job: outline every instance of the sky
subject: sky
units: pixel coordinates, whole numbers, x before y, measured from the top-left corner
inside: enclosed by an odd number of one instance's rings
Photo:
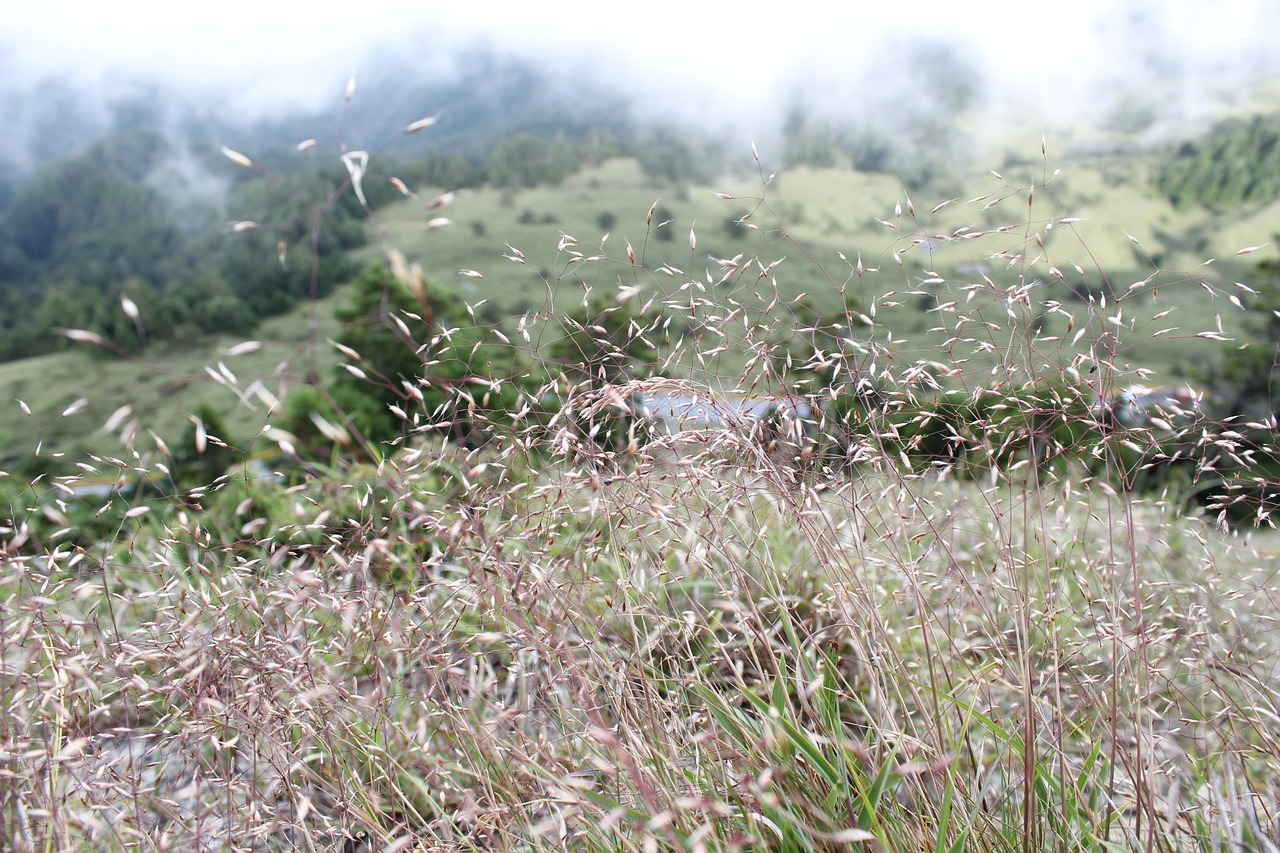
[[[556,3],[371,0],[346,4],[228,0],[220,3],[182,3],[133,0],[19,0],[7,5],[0,37],[0,75],[11,80],[65,73],[84,87],[105,89],[145,75],[191,91],[223,94],[241,109],[270,110],[277,104],[315,105],[384,54],[413,54],[428,73],[448,73],[453,51],[465,51],[477,37],[517,54],[553,62],[592,79],[614,81],[653,112],[730,121],[741,127],[778,120],[783,103],[799,96],[816,112],[844,113],[918,100],[922,80],[912,69],[946,44],[980,82],[982,108],[994,124],[1089,121],[1126,106],[1121,94],[1129,91],[1184,119],[1202,119],[1217,103],[1246,96],[1260,80],[1275,79],[1280,68],[1280,4],[1272,0],[1107,0],[850,2],[843,5],[809,0],[764,4],[653,0],[637,5],[578,0]]]

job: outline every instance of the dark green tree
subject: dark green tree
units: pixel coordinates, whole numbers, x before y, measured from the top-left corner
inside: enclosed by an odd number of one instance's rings
[[[655,209],[652,221],[653,235],[656,240],[666,242],[675,241],[675,213],[665,206],[660,206]]]
[[[335,440],[316,427],[319,419],[355,430],[357,437],[370,446],[402,439],[415,430],[434,431],[462,444],[475,445],[489,438],[494,425],[506,422],[519,407],[533,380],[526,365],[513,348],[501,345],[485,328],[474,326],[461,301],[411,274],[416,286],[413,291],[381,264],[369,268],[353,284],[349,303],[336,314],[343,327],[337,338],[347,358],[324,389],[332,402],[322,404],[323,395],[313,390],[292,406],[292,430],[314,454],[328,454]]]
[[[336,341],[358,355],[338,367],[329,390],[338,408],[367,441],[382,442],[402,436],[407,424],[391,411],[393,405],[407,411],[413,393],[426,372],[426,359],[419,349],[435,335],[440,324],[457,318],[456,302],[433,290],[421,304],[398,279],[380,263],[369,268],[354,282],[348,303],[335,313],[343,328]]]
[[[134,275],[160,285],[183,261],[181,234],[174,226],[167,201],[144,180],[164,153],[165,145],[155,134],[135,131],[104,137],[78,156],[47,162],[30,182],[19,190],[0,219],[0,245],[16,248],[19,271],[42,281],[69,279],[101,289],[115,281]]]
[[[837,164],[837,131],[828,124],[814,119],[808,106],[800,96],[788,106],[783,128],[783,161],[789,165],[807,165],[820,168],[832,167]]]
[[[792,307],[794,317],[793,332],[775,342],[771,357],[773,368],[788,390],[810,393],[852,382],[854,366],[849,359],[849,346],[845,343],[860,322],[856,317],[863,310],[852,302],[823,313],[806,300],[801,300]]]
[[[1260,293],[1244,327],[1251,338],[1227,351],[1219,362],[1201,368],[1199,377],[1207,387],[1214,389],[1210,407],[1224,416],[1240,416],[1266,418],[1280,414],[1280,318],[1276,312],[1280,307],[1280,261],[1266,260],[1255,265],[1250,284]]]
[[[585,382],[593,387],[654,375],[659,372],[659,353],[654,342],[661,317],[653,312],[645,313],[630,301],[620,304],[596,296],[585,306],[580,306],[564,318],[564,336],[552,344],[549,353],[552,359],[561,365],[566,376],[576,383]]]
[[[220,412],[208,403],[201,403],[171,450],[172,469],[175,485],[180,489],[190,489],[210,484],[241,458],[241,453],[233,446],[224,420]]]
[[[338,283],[349,280],[358,272],[346,253],[366,243],[364,223],[366,216],[353,192],[335,192],[346,176],[328,169],[309,169],[287,174],[281,182],[247,181],[234,186],[227,201],[237,220],[258,224],[253,230],[219,234],[206,245],[207,253],[218,259],[217,269],[230,292],[257,319],[281,313],[304,299],[326,296]],[[281,263],[279,253],[281,243],[285,249],[285,262]]]
[[[1256,116],[1249,120],[1232,119],[1219,123],[1206,137],[1186,141],[1166,154],[1153,176],[1153,185],[1174,204],[1183,208],[1198,204],[1214,207],[1224,207],[1245,202],[1268,202],[1280,198],[1280,115]]]
[[[497,144],[488,162],[488,177],[492,185],[502,187],[532,187],[544,184],[558,184],[577,167],[578,157],[572,145],[562,140],[551,142],[529,133],[519,133]]]
[[[654,126],[636,136],[630,153],[637,158],[645,174],[669,182],[682,181],[709,182],[723,166],[724,151],[718,144],[706,138],[693,137],[686,131],[670,126]]]

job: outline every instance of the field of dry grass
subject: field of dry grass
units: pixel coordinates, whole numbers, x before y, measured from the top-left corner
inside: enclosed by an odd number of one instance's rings
[[[802,290],[856,305],[813,361],[838,367],[812,397],[826,444],[763,439],[759,424],[713,424],[610,445],[592,418],[614,411],[622,390],[587,380],[540,389],[561,405],[493,424],[491,442],[470,450],[416,431],[378,456],[338,455],[281,478],[244,466],[177,496],[113,493],[95,507],[73,497],[76,476],[16,486],[0,516],[0,840],[12,850],[949,850],[1274,850],[1280,843],[1276,535],[1195,509],[1180,479],[1141,493],[1124,490],[1124,466],[1151,465],[1167,424],[1102,431],[1086,446],[1037,447],[1096,400],[1131,382],[1164,380],[1142,356],[1154,338],[1186,351],[1227,336],[1233,279],[1171,272],[1091,301],[1062,302],[1055,289],[1088,278],[1055,243],[1072,215],[1038,207],[1051,189],[997,182],[994,194],[932,213],[882,186],[874,221],[839,249],[812,233],[855,188],[817,199],[824,176],[797,174],[735,188],[671,203],[678,226],[646,221],[653,188],[609,191],[601,172],[551,193],[457,199],[453,228],[421,229],[412,202],[373,223],[436,281],[460,282],[468,301],[528,299],[517,327],[493,321],[491,335],[551,371],[544,345],[569,329],[566,314],[590,292],[616,304],[645,302],[659,325],[628,328],[638,337],[679,316],[681,332],[660,341],[671,382],[697,395],[786,386],[779,355],[801,337],[792,303]],[[922,459],[903,413],[945,388],[983,404],[955,442],[965,454]],[[209,365],[265,442],[288,443],[251,381],[273,375],[265,346],[254,370]],[[168,458],[141,407],[120,451],[89,466],[143,478]],[[919,257],[939,233],[991,266],[991,273],[931,269]],[[837,426],[828,404],[867,382],[876,393]],[[520,231],[523,208],[555,214],[551,235]],[[608,203],[619,221],[607,242],[585,220]],[[462,243],[500,237],[508,247],[487,262]],[[1231,451],[1232,436],[1204,425],[1200,445]],[[754,212],[744,235],[722,225],[743,204]],[[1016,391],[1055,387],[1027,411]],[[657,227],[679,227],[675,241],[657,239]]]
[[[830,849],[862,842],[885,849],[1265,849],[1275,837],[1275,537],[1225,533],[1165,506],[1056,479],[978,484],[892,471],[891,459],[853,480],[794,482],[792,471],[724,436],[674,467],[653,447],[622,473],[602,477],[565,458],[533,472],[516,456],[429,446],[377,468],[359,468],[293,489],[236,478],[220,484],[196,507],[152,507],[99,549],[23,549],[4,578],[4,830],[11,849],[344,849],[342,839],[369,832],[375,849]]]

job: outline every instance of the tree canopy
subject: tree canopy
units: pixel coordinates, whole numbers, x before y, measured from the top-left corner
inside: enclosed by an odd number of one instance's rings
[[[373,450],[376,446],[403,439],[413,433],[436,433],[468,446],[485,440],[494,421],[508,423],[522,409],[526,395],[541,384],[517,350],[504,344],[491,328],[475,325],[460,300],[424,280],[418,270],[398,270],[399,276],[381,264],[374,264],[354,281],[348,303],[336,313],[343,327],[336,341],[346,360],[335,368],[333,378],[295,396],[290,405],[291,430],[311,455],[322,456],[336,443]],[[336,439],[333,428],[339,424],[356,434]]]
[[[1207,137],[1185,142],[1168,154],[1153,176],[1154,187],[1179,208],[1200,204],[1213,207],[1250,202],[1268,202],[1280,198],[1280,115],[1258,116],[1248,120],[1233,119],[1219,123]]]

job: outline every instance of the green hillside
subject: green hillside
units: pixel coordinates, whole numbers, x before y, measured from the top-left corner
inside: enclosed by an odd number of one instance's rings
[[[221,283],[259,308],[242,334],[217,334],[188,319],[148,335],[166,299],[203,295],[166,280],[151,302],[101,290],[85,325],[57,326],[57,350],[0,364],[0,847],[18,850],[267,849],[427,851],[1254,850],[1274,848],[1280,774],[1274,674],[1280,453],[1274,443],[1280,264],[1263,199],[1230,206],[1177,205],[1154,188],[1159,154],[1069,157],[949,178],[947,194],[910,193],[892,176],[807,164],[726,173],[709,184],[626,156],[598,157],[563,178],[442,185],[385,174],[349,153],[348,170],[289,173],[322,200],[293,195],[229,153],[246,175],[235,197],[294,214],[284,254],[268,227],[226,228]],[[334,243],[305,232],[328,211],[344,231]],[[263,290],[265,269],[288,286]]]
[[[1248,262],[1278,255],[1268,236],[1268,208],[1248,204],[1228,212],[1178,208],[1152,191],[1147,158],[1117,156],[972,176],[957,197],[908,197],[892,176],[800,166],[777,174],[724,176],[709,187],[655,179],[631,159],[613,159],[581,170],[554,187],[462,189],[444,209],[427,210],[444,187],[416,186],[416,197],[382,203],[368,224],[369,242],[350,256],[356,269],[396,251],[422,266],[427,282],[474,305],[477,322],[503,330],[508,340],[520,317],[535,352],[564,335],[564,317],[596,296],[613,300],[622,288],[635,288],[635,302],[666,301],[681,310],[686,329],[698,326],[698,311],[740,309],[758,326],[784,333],[802,316],[824,316],[846,304],[876,321],[858,333],[874,341],[890,341],[899,358],[934,356],[949,336],[929,309],[950,302],[970,305],[1003,322],[1007,291],[1032,282],[1029,299],[1016,308],[1024,323],[1039,317],[1041,337],[1053,339],[1122,308],[1121,369],[1147,368],[1166,380],[1217,358],[1223,344],[1191,338],[1200,332],[1239,334],[1242,311],[1229,298],[1249,296],[1230,284],[1250,278]],[[347,297],[341,288],[335,295],[270,321],[236,339],[212,337],[153,343],[145,353],[119,357],[91,347],[0,365],[6,400],[23,400],[33,415],[10,403],[0,415],[10,465],[41,445],[41,453],[110,452],[114,439],[96,429],[117,407],[128,404],[149,415],[146,427],[173,441],[197,402],[228,407],[228,425],[240,445],[250,445],[268,418],[230,405],[238,398],[205,371],[224,362],[244,387],[261,380],[276,394],[312,374],[326,378],[334,361],[332,312]],[[699,356],[717,346],[677,347],[668,371],[727,386],[747,359],[741,345],[749,336],[744,327],[724,329],[726,345],[710,358]],[[1045,361],[1062,362],[1097,335],[1070,343],[1052,339],[1038,348]],[[226,350],[243,339],[263,342],[253,354],[227,357]],[[73,417],[60,414],[82,397],[89,403]],[[747,271],[717,264],[740,256]],[[690,284],[705,305],[690,307]],[[1248,257],[1236,257],[1237,249],[1262,245]],[[1110,308],[1084,300],[1108,296]],[[434,217],[449,223],[428,228]]]

